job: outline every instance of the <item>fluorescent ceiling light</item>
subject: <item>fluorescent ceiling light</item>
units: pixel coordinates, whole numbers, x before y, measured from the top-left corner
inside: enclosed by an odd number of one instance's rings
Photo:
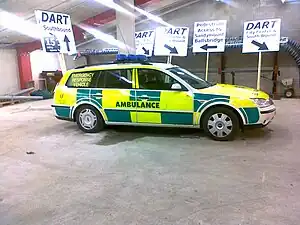
[[[13,30],[25,35],[29,36],[33,38],[39,39],[40,37],[40,30],[37,24],[27,21],[13,14],[9,13],[5,11],[0,11],[0,25],[8,29]]]
[[[126,9],[121,6],[117,4],[112,0],[94,0],[97,2],[105,6],[110,8],[115,9],[115,10],[130,16],[133,17],[135,17],[135,15]]]
[[[126,50],[132,50],[132,48],[124,43],[116,39],[111,35],[106,34],[102,32],[101,31],[85,25],[78,25],[78,26],[92,35],[96,38],[105,42],[111,45],[116,46],[119,48]]]
[[[238,7],[237,3],[236,3],[232,0],[216,0],[217,2],[221,2],[229,5],[233,7],[237,7],[236,8]]]
[[[166,26],[169,27],[174,27],[174,26],[166,22],[161,18],[150,13],[131,4],[127,2],[125,2],[125,4],[139,12],[140,14],[144,15],[149,19],[156,22]]]

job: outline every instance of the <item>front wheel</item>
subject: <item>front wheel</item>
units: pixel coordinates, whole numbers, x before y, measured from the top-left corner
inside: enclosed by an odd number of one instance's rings
[[[202,124],[203,130],[204,128],[205,133],[213,139],[219,141],[229,141],[234,139],[240,128],[239,124],[239,120],[237,116],[232,110],[226,108],[220,107],[216,107],[218,108],[213,108],[206,112],[205,113],[203,117]]]
[[[88,105],[83,105],[77,110],[76,111],[76,121],[79,128],[86,133],[96,133],[101,131],[104,127],[104,121],[101,115],[97,109],[92,106]]]

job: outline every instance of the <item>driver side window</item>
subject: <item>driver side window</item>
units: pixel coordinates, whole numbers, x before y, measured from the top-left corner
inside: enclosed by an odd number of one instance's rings
[[[138,69],[138,73],[139,89],[158,90],[172,90],[172,85],[179,82],[170,76],[160,71],[151,69]],[[186,91],[186,88],[182,85],[181,84],[182,90],[182,91]]]

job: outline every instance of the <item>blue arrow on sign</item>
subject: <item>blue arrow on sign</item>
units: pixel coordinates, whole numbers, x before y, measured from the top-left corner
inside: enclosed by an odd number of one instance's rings
[[[258,42],[254,40],[251,42],[254,46],[255,45],[260,48],[257,50],[268,50],[268,48],[265,42],[261,43]]]
[[[70,44],[69,46],[70,41],[68,37],[67,38],[67,34],[66,36],[65,34],[64,41],[66,44],[67,50],[69,53],[70,49]]]
[[[178,54],[177,48],[174,46],[173,48],[170,46],[166,44],[163,46],[168,49],[170,52],[170,54]]]
[[[149,55],[150,51],[145,48],[144,46],[143,48],[142,48],[145,54],[148,55]]]

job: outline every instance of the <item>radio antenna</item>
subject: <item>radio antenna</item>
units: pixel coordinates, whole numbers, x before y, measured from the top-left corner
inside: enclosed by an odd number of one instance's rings
[[[122,31],[119,26],[120,25],[116,24],[117,28],[118,28],[122,39],[124,43],[126,48],[127,54],[130,54],[130,52],[124,37]]]

